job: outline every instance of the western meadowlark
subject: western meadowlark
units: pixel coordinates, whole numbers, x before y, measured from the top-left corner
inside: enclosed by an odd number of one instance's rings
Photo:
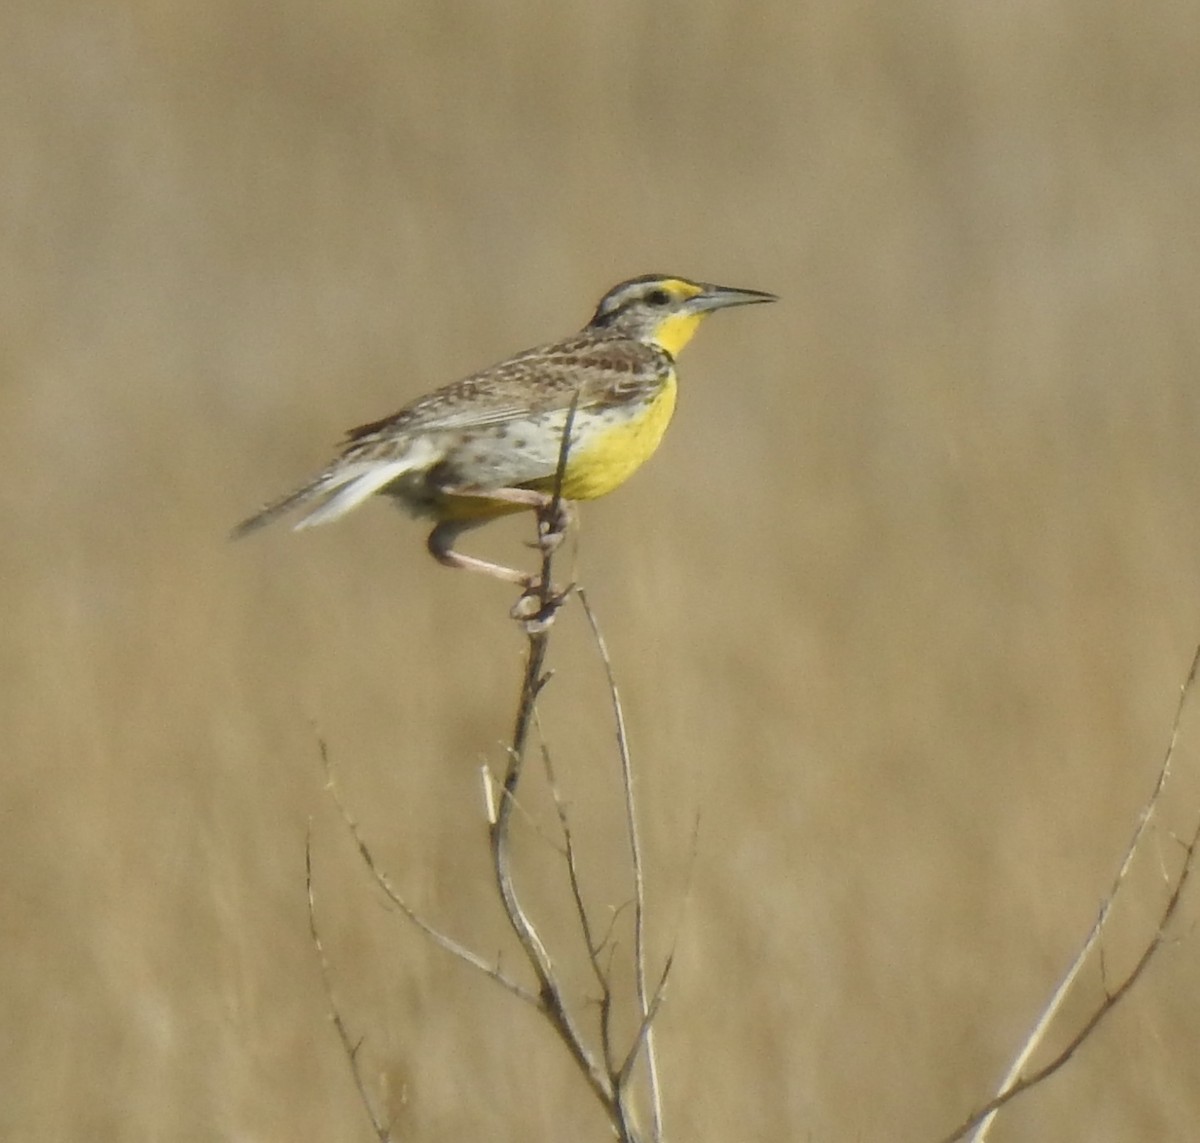
[[[535,576],[455,551],[452,545],[463,532],[502,515],[529,509],[543,512],[551,505],[568,423],[571,429],[562,466],[561,497],[567,501],[595,499],[617,488],[656,450],[675,409],[677,385],[675,359],[708,313],[726,307],[777,300],[772,294],[648,274],[617,285],[602,298],[591,320],[579,333],[558,342],[533,348],[418,399],[391,416],[349,431],[341,455],[305,485],[260,510],[235,528],[234,537],[244,536],[293,509],[308,508],[295,526],[298,530],[337,519],[377,492],[384,494],[414,515],[437,521],[426,543],[431,554],[444,565],[487,573],[530,589]],[[565,518],[553,530],[560,539]]]

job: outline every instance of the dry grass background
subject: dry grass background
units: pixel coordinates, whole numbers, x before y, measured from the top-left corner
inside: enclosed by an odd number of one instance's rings
[[[780,293],[779,306],[717,316],[686,356],[682,408],[663,452],[625,491],[586,510],[580,564],[614,648],[639,759],[660,954],[671,937],[696,813],[702,826],[661,1040],[673,1139],[927,1140],[948,1129],[993,1083],[1093,915],[1155,768],[1200,623],[1199,13],[1193,3],[716,3],[239,3],[98,5],[25,1],[0,11],[0,393],[3,771],[0,1134],[9,1139],[366,1139],[368,1132],[331,1029],[305,927],[302,859],[306,818],[315,815],[319,894],[343,1004],[403,1139],[604,1139],[599,1113],[543,1026],[383,912],[323,794],[313,726],[326,736],[379,858],[419,905],[485,950],[506,945],[488,885],[476,766],[508,733],[521,650],[502,587],[438,569],[414,526],[375,506],[333,530],[226,545],[230,523],[325,460],[340,431],[510,351],[574,328],[613,281],[656,268]],[[1066,1072],[1010,1112],[996,1140],[1190,1139],[1200,1114],[1200,937],[1186,922],[1147,980]],[[579,806],[603,812],[611,777],[603,699],[578,619],[562,621],[549,729]],[[1114,971],[1146,924],[1156,891],[1151,867],[1108,955]],[[518,532],[501,526],[474,548],[514,556]],[[592,831],[593,869],[617,859]],[[1200,734],[1191,733],[1185,766],[1200,770]]]

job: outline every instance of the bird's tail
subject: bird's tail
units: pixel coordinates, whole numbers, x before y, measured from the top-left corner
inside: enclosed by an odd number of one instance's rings
[[[403,457],[386,460],[367,458],[339,461],[305,485],[267,505],[232,529],[231,538],[239,539],[269,524],[292,511],[316,502],[314,507],[302,515],[294,526],[296,530],[327,523],[347,513],[394,480],[421,467],[424,459],[411,450]]]

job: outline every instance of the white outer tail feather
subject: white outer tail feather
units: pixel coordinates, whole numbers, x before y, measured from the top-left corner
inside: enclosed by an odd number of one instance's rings
[[[332,476],[326,485],[319,493],[334,492],[325,501],[299,519],[292,529],[297,531],[331,522],[350,511],[390,482],[410,470],[412,466],[408,460],[387,463],[369,462],[343,470]]]
[[[316,495],[330,494],[323,502],[300,518],[294,526],[297,531],[331,522],[348,513],[381,489],[403,475],[429,467],[437,460],[437,451],[431,442],[417,442],[402,456],[391,460],[367,459],[345,463],[327,475]]]
[[[400,477],[430,469],[439,460],[439,450],[430,442],[418,442],[401,456],[388,459],[372,458],[343,459],[311,482],[263,508],[233,528],[232,538],[240,538],[260,529],[284,515],[318,501],[315,507],[303,513],[293,529],[299,530],[327,523],[339,518]]]

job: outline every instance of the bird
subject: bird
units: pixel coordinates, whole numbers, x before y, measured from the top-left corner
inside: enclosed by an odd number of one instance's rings
[[[561,502],[593,500],[618,488],[657,450],[674,412],[677,395],[676,359],[707,315],[722,308],[778,301],[774,294],[649,273],[620,283],[604,294],[584,329],[559,341],[534,347],[414,400],[390,416],[348,430],[338,457],[302,486],[263,507],[233,528],[232,537],[241,538],[294,511],[297,530],[335,521],[378,493],[415,516],[435,521],[426,543],[429,553],[444,566],[488,574],[531,591],[538,582],[534,575],[458,551],[454,545],[463,533],[499,517],[525,510],[560,513],[539,530],[546,548],[562,537],[567,518]]]

